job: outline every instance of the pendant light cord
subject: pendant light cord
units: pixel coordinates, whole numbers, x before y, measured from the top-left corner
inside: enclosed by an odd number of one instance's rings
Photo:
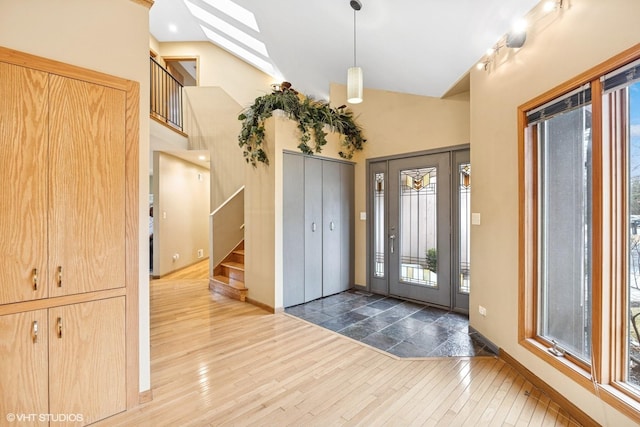
[[[353,10],[354,16],[354,67],[356,67],[356,11],[355,9]]]

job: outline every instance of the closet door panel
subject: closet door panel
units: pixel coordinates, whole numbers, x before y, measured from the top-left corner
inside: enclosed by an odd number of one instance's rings
[[[322,289],[323,263],[322,258],[323,252],[322,247],[323,243],[322,238],[323,231],[322,210],[322,161],[318,159],[304,157],[304,202],[305,206],[304,210],[305,224],[304,236],[305,240],[304,245],[304,272],[305,302],[320,298],[322,295]]]
[[[50,205],[49,209],[50,297],[121,287],[125,285],[125,117],[126,98],[123,91],[59,76],[51,75],[50,80]]]
[[[50,365],[49,370],[50,412],[55,414],[83,413],[83,424],[88,424],[126,410],[125,393],[125,297],[113,298],[58,307],[49,310],[49,359]]]
[[[48,367],[47,310],[38,310],[9,315],[0,316],[0,412],[1,416],[0,425],[13,425],[9,423],[5,424],[5,415],[10,414],[45,414],[50,413],[48,403]],[[14,425],[27,425],[48,426],[47,420],[41,420],[37,416],[23,423],[16,421]]]
[[[332,295],[341,291],[341,235],[343,228],[341,214],[341,163],[330,161],[323,161],[322,199],[323,221],[323,250],[322,257],[323,289],[322,296]]]
[[[304,261],[305,241],[304,237],[305,223],[304,194],[304,157],[285,153],[283,157],[283,302],[284,308],[305,303],[305,278]]]
[[[354,260],[355,256],[354,243],[354,224],[355,220],[354,203],[354,165],[343,163],[340,165],[341,171],[341,183],[340,194],[341,222],[342,226],[340,236],[340,249],[341,257],[340,280],[340,287],[339,291],[344,291],[349,289],[353,286],[354,278]]]
[[[46,281],[47,237],[47,144],[48,134],[47,130],[48,110],[47,104],[48,82],[46,73],[0,62],[0,157],[2,164],[0,171],[0,273],[0,304],[17,302],[47,297]]]

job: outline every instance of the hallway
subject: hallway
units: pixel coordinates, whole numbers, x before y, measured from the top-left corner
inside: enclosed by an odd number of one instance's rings
[[[565,412],[501,360],[496,357],[411,359],[399,359],[330,331],[302,321],[283,313],[273,315],[253,306],[210,293],[206,279],[188,278],[189,271],[176,272],[182,279],[168,277],[151,282],[151,377],[153,400],[127,413],[119,414],[95,425],[102,426],[234,426],[425,425],[575,425]]]

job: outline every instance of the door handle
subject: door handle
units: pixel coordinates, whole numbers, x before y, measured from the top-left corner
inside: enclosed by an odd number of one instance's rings
[[[312,222],[311,227],[311,231],[314,232],[315,232],[317,227],[316,228],[316,223],[314,222]]]
[[[57,334],[58,338],[62,338],[62,321],[61,317],[58,317],[57,320]]]
[[[397,235],[393,234],[389,236],[390,242],[390,251],[393,255],[394,251],[394,243]]]
[[[330,223],[330,227],[329,227],[332,232],[335,228],[335,224],[332,220]]]
[[[57,285],[58,287],[62,287],[62,266],[58,266],[57,271]]]
[[[37,343],[38,339],[38,323],[37,321],[33,321],[32,326],[32,339],[33,343]]]
[[[38,290],[38,269],[36,268],[35,267],[32,271],[32,282],[33,290],[36,291]]]

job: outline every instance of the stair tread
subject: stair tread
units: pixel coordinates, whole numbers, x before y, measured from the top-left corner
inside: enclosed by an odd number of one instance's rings
[[[243,257],[245,253],[244,249],[237,249],[232,252],[236,254],[243,255]]]
[[[234,269],[244,271],[244,263],[235,262],[231,261],[224,261],[219,265]]]
[[[213,279],[218,282],[239,290],[243,290],[247,289],[245,286],[244,282],[234,279],[230,278],[226,276],[217,275],[213,277]]]

